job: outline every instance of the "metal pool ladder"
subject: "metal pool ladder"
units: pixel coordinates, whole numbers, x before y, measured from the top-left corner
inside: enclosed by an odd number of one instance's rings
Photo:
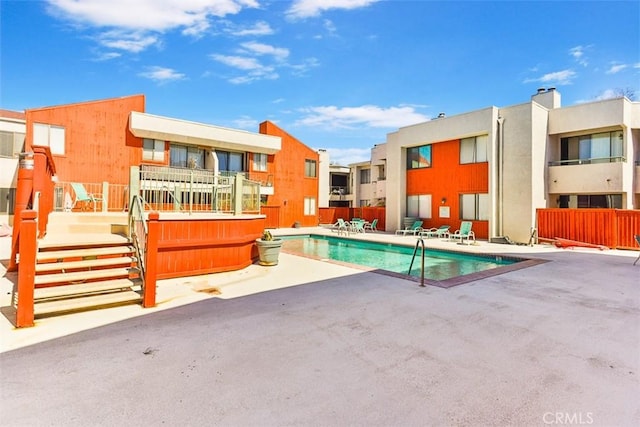
[[[418,249],[419,245],[420,246],[422,247],[421,262],[421,282],[420,287],[424,287],[424,274],[425,252],[425,246],[423,238],[419,237],[416,243],[416,244],[410,265],[409,272],[408,270],[408,275],[412,274],[411,273],[412,268]]]

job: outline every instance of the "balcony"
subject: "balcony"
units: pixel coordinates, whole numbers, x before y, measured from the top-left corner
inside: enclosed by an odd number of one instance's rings
[[[549,182],[549,194],[555,194],[603,193],[620,193],[625,192],[623,184],[623,171],[625,159],[622,157],[612,157],[610,158],[599,158],[567,160],[550,162],[548,170]]]

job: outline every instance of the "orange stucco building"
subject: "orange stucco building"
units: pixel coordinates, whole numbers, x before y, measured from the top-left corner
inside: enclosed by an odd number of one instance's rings
[[[248,179],[261,181],[262,206],[274,208],[268,212],[275,212],[275,219],[270,222],[272,226],[289,227],[296,223],[305,226],[318,225],[318,154],[313,150],[271,122],[263,122],[258,133],[152,115],[145,112],[145,96],[141,94],[116,98],[31,109],[26,110],[26,151],[37,145],[49,146],[55,164],[58,182],[103,183],[128,185],[131,166],[149,165],[204,169],[220,173],[243,173]]]

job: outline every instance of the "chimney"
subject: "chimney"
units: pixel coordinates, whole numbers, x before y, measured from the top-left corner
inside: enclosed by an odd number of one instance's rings
[[[443,112],[440,112],[437,117],[438,118],[445,118],[446,116],[447,115]]]
[[[540,94],[545,92],[547,90],[543,87],[541,87],[537,89],[537,94]]]

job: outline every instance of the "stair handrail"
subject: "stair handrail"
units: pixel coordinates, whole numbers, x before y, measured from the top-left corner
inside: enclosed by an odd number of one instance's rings
[[[410,265],[408,273],[408,275],[411,275],[412,266],[418,250],[419,245],[420,246],[422,247],[421,260],[421,282],[420,287],[424,287],[424,274],[425,268],[424,270],[425,258],[425,246],[423,238],[419,237],[416,243],[416,244]]]
[[[144,200],[138,195],[133,195],[131,206],[129,210],[129,237],[133,244],[136,254],[138,266],[140,270],[140,275],[142,280],[143,288],[144,290],[146,265],[146,250],[148,231],[148,226],[145,219]]]

